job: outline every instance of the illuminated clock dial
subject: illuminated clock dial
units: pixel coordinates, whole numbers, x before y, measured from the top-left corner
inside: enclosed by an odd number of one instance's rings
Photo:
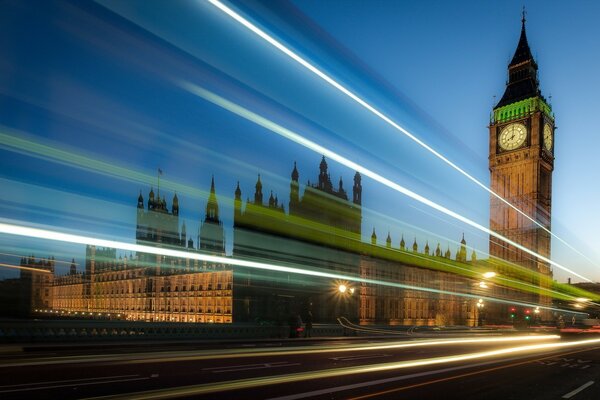
[[[553,142],[552,128],[551,127],[547,122],[544,127],[543,134],[543,143],[546,150],[550,151],[552,150]]]
[[[498,138],[499,145],[501,149],[506,150],[513,150],[518,148],[522,146],[526,139],[527,135],[527,130],[526,126],[520,123],[513,123],[503,128]]]

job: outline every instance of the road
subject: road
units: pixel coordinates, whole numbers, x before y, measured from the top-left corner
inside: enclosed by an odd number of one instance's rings
[[[113,398],[160,398],[171,397],[219,399],[256,399],[267,398],[285,400],[308,398],[346,399],[397,399],[401,398],[438,399],[468,398],[473,399],[551,399],[570,398],[578,400],[600,398],[600,337],[561,339],[555,337],[509,336],[471,336],[462,338],[392,339],[289,340],[211,345],[204,344],[128,346],[84,347],[0,348],[0,399],[86,398],[117,395]]]

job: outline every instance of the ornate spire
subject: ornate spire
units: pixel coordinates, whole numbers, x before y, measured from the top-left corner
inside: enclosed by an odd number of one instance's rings
[[[418,250],[418,245],[416,241],[416,237],[415,237],[413,245],[413,252],[417,252]]]
[[[376,232],[375,234],[375,229],[374,227],[372,232],[371,239],[371,243],[372,245],[376,245],[377,237]]]
[[[141,189],[140,188],[140,193],[138,197],[138,202],[137,206],[139,209],[143,209],[144,207],[144,200],[143,198]]]
[[[522,20],[522,27],[519,41],[513,57],[508,67],[509,79],[505,92],[495,108],[497,108],[532,97],[541,97],[541,93],[537,76],[537,65],[533,57],[528,43],[525,26],[525,12],[523,9]]]
[[[362,203],[362,193],[361,176],[358,171],[357,173],[356,171],[354,178],[353,195],[353,203],[357,205],[361,205]]]
[[[241,191],[239,183],[239,181],[237,181],[237,186],[235,192],[235,199],[237,200],[241,200]]]
[[[259,173],[258,176],[257,182],[255,186],[255,196],[254,203],[257,205],[262,205],[263,203],[262,185]]]
[[[400,248],[401,250],[405,250],[405,241],[402,233],[400,244]]]
[[[389,230],[388,233],[386,240],[386,247],[391,248],[391,243],[392,241],[391,236]]]
[[[299,174],[297,168],[296,161],[294,161],[294,167],[291,176],[292,181],[297,182],[298,182],[299,176]]]
[[[211,179],[211,187],[209,196],[206,208],[205,222],[210,222],[219,223],[219,209],[215,191],[214,174]]]

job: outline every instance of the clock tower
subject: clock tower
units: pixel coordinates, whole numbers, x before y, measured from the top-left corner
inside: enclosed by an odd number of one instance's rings
[[[489,128],[489,162],[491,189],[497,194],[526,215],[521,214],[509,205],[494,196],[490,199],[490,228],[501,235],[546,257],[550,257],[550,243],[552,176],[554,161],[554,138],[555,122],[551,107],[542,96],[538,79],[538,68],[528,44],[525,26],[525,17],[523,13],[521,34],[515,53],[508,67],[508,80],[504,94],[493,110]],[[525,252],[494,237],[490,237],[490,255],[497,257],[539,273],[547,277],[552,277],[550,265]],[[535,296],[527,300],[545,303],[549,300]],[[534,279],[535,283],[542,285],[543,279]]]

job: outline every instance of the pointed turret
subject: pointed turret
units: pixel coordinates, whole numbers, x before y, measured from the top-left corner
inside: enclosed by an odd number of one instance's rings
[[[241,197],[242,193],[240,187],[239,182],[238,180],[237,185],[235,192],[234,203],[234,222],[235,224],[235,219],[240,217],[241,215],[242,200]]]
[[[74,258],[73,257],[70,267],[70,275],[75,275],[77,273],[76,266]]]
[[[413,252],[417,252],[418,250],[418,245],[416,239],[416,237],[415,237],[413,245]]]
[[[139,209],[143,209],[144,207],[144,200],[142,195],[142,191],[140,189],[140,193],[138,197],[138,201],[137,208]]]
[[[258,174],[258,178],[255,187],[254,205],[262,205],[263,203],[262,183],[260,178],[260,174]]]
[[[152,186],[151,189],[149,193],[148,205],[148,209],[150,210],[155,208],[155,196]]]
[[[291,174],[291,177],[292,181],[298,182],[299,177],[299,173],[298,173],[296,161],[294,161],[294,166],[293,170]]]
[[[269,207],[275,207],[275,199],[273,195],[273,190],[272,192],[271,190],[269,199],[268,201]]]
[[[323,156],[319,167],[320,171],[319,175],[318,188],[324,191],[331,192],[332,190],[332,185],[328,171],[328,166],[324,156]]]
[[[386,246],[387,248],[391,248],[392,239],[391,238],[390,232],[388,230],[388,234],[386,240]]]
[[[289,211],[290,215],[296,215],[299,207],[299,183],[298,185],[299,174],[297,168],[296,162],[294,162],[294,167],[292,173],[291,172],[290,192]]]
[[[442,253],[440,246],[440,243],[438,242],[435,252],[435,256],[438,257],[439,257],[443,254]]]
[[[424,253],[427,255],[431,254],[430,253],[430,249],[428,243],[428,241],[426,241],[426,244],[424,249]]]
[[[178,216],[179,212],[179,207],[177,194],[175,192],[172,202],[172,214],[176,216]]]
[[[371,243],[372,245],[376,245],[377,243],[377,236],[375,232],[375,228],[374,227],[372,232],[371,239]]]
[[[216,196],[215,187],[214,176],[212,176],[211,181],[211,187],[208,201],[206,207],[205,222],[209,222],[220,223],[219,216],[219,209],[217,200]]]
[[[358,171],[357,173],[356,171],[354,178],[353,195],[353,203],[357,205],[361,205],[362,203],[362,193],[361,176]]]
[[[403,233],[401,239],[400,244],[400,248],[403,252],[405,249],[405,241],[403,235]]]
[[[199,231],[197,247],[202,251],[220,255],[224,253],[224,230],[219,215],[219,208],[216,195],[214,176],[211,179],[211,187],[209,196],[206,207],[205,219],[201,225]]]

